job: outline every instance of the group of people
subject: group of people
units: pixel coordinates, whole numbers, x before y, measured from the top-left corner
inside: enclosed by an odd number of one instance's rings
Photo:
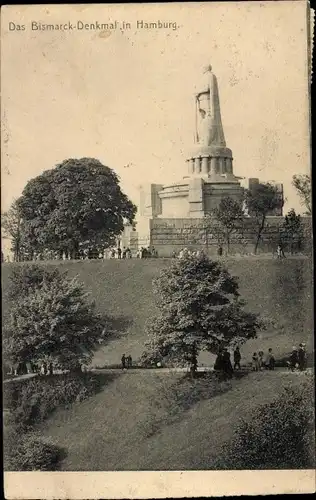
[[[214,368],[215,371],[222,372],[231,379],[234,370],[239,363],[239,370],[240,368],[240,363],[241,357],[240,352],[238,347],[239,357],[235,357],[235,352],[237,351],[234,352],[234,368],[233,368],[230,357],[230,354],[227,348],[224,348],[219,350],[215,361]]]
[[[190,250],[187,248],[182,248],[178,253],[178,255],[175,251],[172,253],[172,257],[181,259],[190,256],[194,256],[199,257],[202,253],[203,255],[203,250],[198,250],[194,251]],[[223,247],[221,246],[219,246],[217,250],[217,254],[218,256],[222,256],[223,254]]]
[[[53,364],[52,362],[48,363],[45,361],[43,361],[40,366],[39,369],[40,376],[41,375],[53,375]]]
[[[112,248],[110,251],[110,258],[113,259],[130,259],[133,257],[131,249],[123,247],[123,249],[122,250],[120,246],[116,248]],[[158,253],[154,247],[150,248],[141,247],[137,250],[136,257],[141,259],[154,257],[158,257]]]
[[[217,356],[214,366],[214,369],[224,372],[230,378],[235,370],[241,370],[241,354],[240,349],[237,345],[233,353],[233,360],[234,364],[232,365],[229,352],[227,348],[220,349]],[[252,371],[274,370],[276,361],[272,348],[269,348],[267,354],[265,355],[264,351],[254,352],[252,358]],[[302,371],[306,370],[307,364],[307,360],[306,343],[300,343],[298,348],[293,347],[289,360],[287,363],[291,371]]]
[[[145,248],[146,247],[141,247],[137,252],[136,257],[139,258],[143,259],[146,258],[156,258],[158,257],[158,253],[156,249],[154,247],[150,248],[151,247]]]
[[[252,367],[253,371],[260,371],[264,369],[273,370],[274,370],[275,366],[275,358],[271,347],[268,349],[268,353],[265,357],[264,351],[254,352],[252,358]]]
[[[115,250],[115,248],[111,249],[110,254],[110,258],[113,259],[128,259],[132,258],[132,253],[130,249],[131,248],[125,248],[124,246],[122,250],[121,247],[117,247]]]
[[[189,256],[194,256],[198,257],[201,255],[201,251],[199,250],[195,251],[192,251],[186,248],[184,248],[180,250],[178,254],[175,252],[173,252],[172,257],[182,259]]]
[[[293,371],[302,371],[306,370],[307,366],[307,359],[306,344],[304,343],[300,343],[298,348],[294,346],[288,362],[288,365],[292,372]]]
[[[280,259],[284,258],[286,257],[284,251],[283,246],[280,244],[278,244],[277,249],[277,258]]]
[[[36,373],[42,375],[53,375],[54,371],[53,363],[51,362],[44,361],[37,363],[26,361],[28,362],[22,363],[17,363],[10,366],[9,375],[19,376],[20,375]]]
[[[121,358],[121,365],[123,370],[126,369],[131,368],[132,366],[132,359],[131,355],[126,356],[124,353]]]

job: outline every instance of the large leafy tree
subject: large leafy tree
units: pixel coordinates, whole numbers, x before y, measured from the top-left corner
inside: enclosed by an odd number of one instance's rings
[[[282,207],[284,202],[279,193],[277,187],[270,184],[259,184],[254,185],[250,190],[245,190],[245,202],[249,215],[253,217],[256,234],[256,238],[254,252],[256,254],[264,230],[266,225],[267,216],[277,208]]]
[[[300,248],[303,236],[303,228],[301,218],[299,214],[298,216],[293,208],[286,215],[282,224],[280,228],[280,233],[281,241],[285,244],[289,244],[291,254],[295,253],[294,252],[294,248]]]
[[[257,315],[244,310],[245,302],[239,297],[238,283],[219,262],[213,261],[203,254],[198,257],[188,256],[173,262],[170,267],[163,270],[158,278],[154,280],[153,289],[157,305],[157,314],[149,320],[146,328],[148,337],[142,357],[143,363],[151,364],[165,359],[170,362],[183,363],[189,363],[194,373],[197,366],[197,357],[200,351],[217,352],[219,347],[230,346],[243,343],[248,339],[256,337],[257,329],[263,326],[261,321]]]
[[[305,206],[307,215],[311,215],[312,211],[311,204],[311,178],[310,176],[305,174],[306,175],[294,175],[292,179],[292,183],[296,190],[300,198],[301,202],[301,204]]]
[[[116,236],[123,232],[124,222],[132,223],[136,213],[136,207],[121,190],[119,184],[119,179],[113,170],[92,158],[82,158],[80,159],[69,159],[28,182],[21,196],[17,201],[17,206],[24,223],[24,238],[38,251],[49,250],[56,251],[60,253],[65,252],[74,257],[81,249],[104,248],[112,244]]]
[[[80,283],[75,279],[68,278],[66,273],[60,273],[57,269],[48,270],[35,265],[20,267],[11,277],[11,285],[9,291],[10,306],[4,322],[3,335],[3,348],[4,358],[13,364],[20,362],[37,362],[46,359],[52,361],[56,366],[71,370],[89,362],[98,342],[106,335],[105,325],[100,316],[95,313],[94,306]]]
[[[3,213],[1,217],[1,224],[2,228],[3,236],[10,239],[11,243],[11,251],[13,252],[14,260],[17,262],[21,260],[22,256],[22,232],[23,234],[22,225],[23,223],[16,201],[14,201],[11,206],[9,210]]]
[[[244,215],[243,210],[241,204],[237,201],[230,197],[225,197],[221,199],[221,200],[217,208],[215,208],[211,216],[211,220],[214,217],[217,224],[217,230],[222,237],[223,241],[225,241],[227,249],[227,255],[230,251],[230,245],[232,236],[236,233],[241,233],[243,224]]]

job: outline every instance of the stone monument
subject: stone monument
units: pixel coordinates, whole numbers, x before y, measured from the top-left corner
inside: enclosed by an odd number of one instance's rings
[[[164,186],[158,194],[161,200],[161,217],[167,217],[195,218],[201,217],[210,212],[218,205],[222,197],[229,196],[235,199],[241,199],[242,191],[238,178],[233,173],[233,162],[232,151],[226,145],[221,116],[217,79],[210,65],[203,70],[203,78],[201,87],[194,95],[195,118],[194,129],[195,142],[187,152],[187,173],[182,180],[177,183]]]
[[[142,187],[139,212],[141,216],[137,224],[137,234],[139,246],[154,246],[158,251],[159,255],[169,255],[181,246],[185,247],[198,248],[211,238],[211,235],[205,236],[205,215],[211,214],[224,197],[229,197],[239,202],[243,207],[243,196],[244,188],[249,188],[260,181],[254,177],[247,181],[240,177],[235,176],[233,169],[233,158],[232,151],[226,145],[221,115],[218,80],[209,64],[202,72],[202,81],[194,95],[192,101],[194,108],[194,122],[191,126],[194,130],[194,143],[188,148],[186,158],[186,170],[182,179],[175,183],[166,185],[152,184]],[[282,215],[282,208],[276,212],[269,214],[275,216]],[[283,185],[278,185],[280,196],[283,197]]]

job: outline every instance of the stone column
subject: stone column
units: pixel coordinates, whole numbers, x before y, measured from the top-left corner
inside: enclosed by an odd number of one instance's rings
[[[196,157],[194,160],[194,172],[195,174],[199,174],[201,171],[201,165],[200,158]]]
[[[193,174],[194,172],[194,159],[192,158],[188,160],[187,159],[188,165],[188,172],[189,174]]]
[[[211,175],[215,175],[216,173],[216,159],[217,158],[213,157],[212,156],[210,164],[211,163],[210,171]]]
[[[226,158],[226,172],[228,173],[232,173],[232,159],[230,158]]]
[[[210,176],[211,170],[211,157],[208,157],[208,173]]]
[[[208,172],[208,157],[202,157],[202,165],[201,170],[202,174],[207,174]]]
[[[226,172],[225,158],[219,158],[219,173],[221,174],[225,174]]]

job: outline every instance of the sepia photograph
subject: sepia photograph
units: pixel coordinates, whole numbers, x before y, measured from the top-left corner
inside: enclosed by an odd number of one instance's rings
[[[6,498],[138,498],[315,492],[314,350],[310,102],[312,62],[313,14],[305,0],[275,1],[131,4],[4,6],[1,11],[1,223],[3,438]],[[93,488],[100,477],[106,478],[98,490]]]

